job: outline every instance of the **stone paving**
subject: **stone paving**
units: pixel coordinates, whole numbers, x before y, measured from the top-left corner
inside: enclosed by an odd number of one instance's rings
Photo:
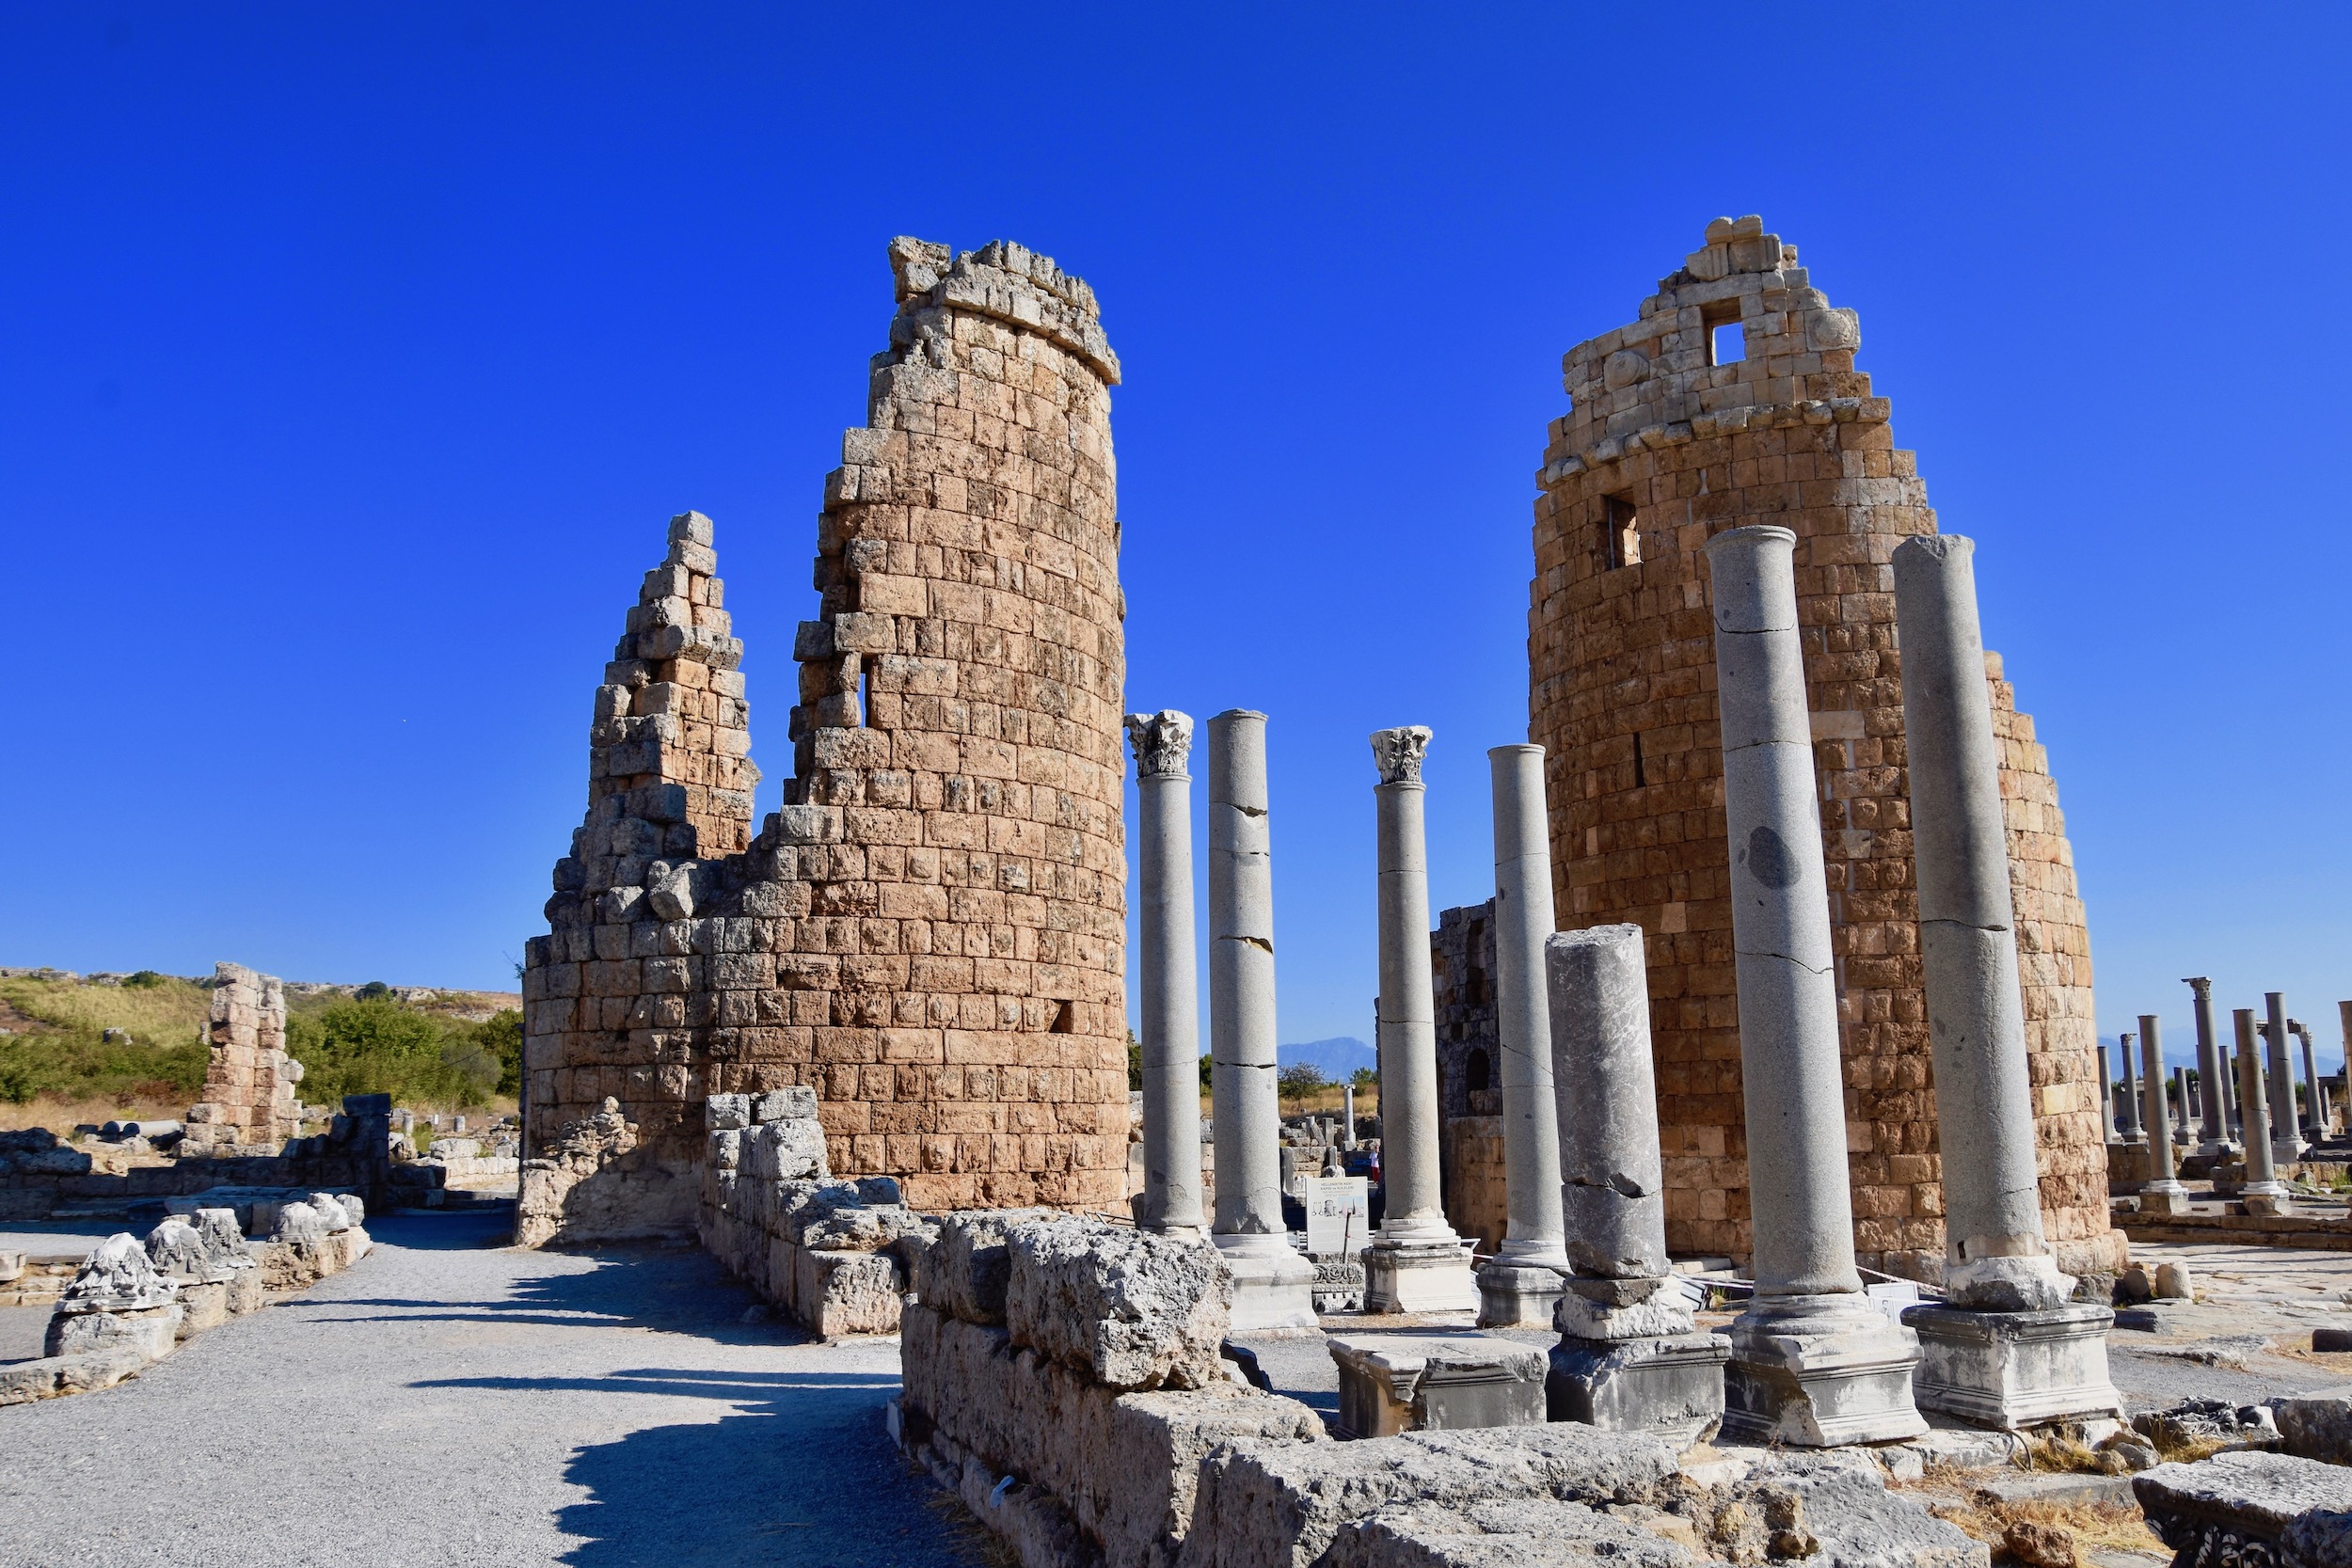
[[[781,1327],[739,1321],[751,1301],[701,1252],[684,1249],[585,1255],[517,1251],[501,1244],[511,1213],[388,1216],[370,1225],[379,1246],[361,1265],[217,1329],[127,1385],[95,1393],[0,1411],[0,1565],[411,1563],[805,1564],[840,1568],[957,1562],[966,1548],[887,1441],[880,1409],[899,1386],[895,1340],[818,1345]]]

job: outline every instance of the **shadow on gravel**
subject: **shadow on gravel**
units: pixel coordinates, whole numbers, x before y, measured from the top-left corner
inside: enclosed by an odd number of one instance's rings
[[[868,1372],[760,1373],[645,1367],[601,1378],[460,1378],[411,1386],[610,1394],[647,1393],[723,1402],[733,1410],[715,1420],[643,1429],[619,1440],[575,1449],[564,1479],[589,1491],[588,1499],[557,1511],[558,1528],[583,1540],[560,1560],[584,1568],[715,1568],[722,1564],[806,1565],[810,1568],[899,1568],[972,1560],[964,1544],[926,1504],[927,1489],[905,1466],[882,1428],[881,1406],[897,1389],[897,1380]]]

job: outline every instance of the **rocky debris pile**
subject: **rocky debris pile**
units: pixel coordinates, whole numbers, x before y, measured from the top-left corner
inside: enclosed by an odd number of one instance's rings
[[[715,1094],[706,1103],[707,1151],[699,1227],[705,1248],[768,1302],[823,1338],[897,1332],[915,1257],[935,1233],[931,1221],[905,1207],[898,1182],[889,1177],[831,1180],[814,1090],[799,1087],[755,1094]]]
[[[1247,1386],[1218,1355],[1229,1319],[1232,1285],[1207,1242],[1149,1233],[1089,1217],[1045,1211],[962,1211],[944,1216],[915,1272],[916,1300],[906,1307],[900,1330],[904,1392],[892,1410],[893,1430],[904,1447],[1030,1566],[1101,1563],[1106,1568],[1168,1568],[1192,1524],[1198,1470],[1202,1457],[1239,1438],[1327,1446],[1321,1420],[1304,1404]]]
[[[2219,1451],[2277,1449],[2281,1431],[2271,1408],[2264,1404],[2235,1405],[2224,1400],[2191,1398],[2161,1410],[2142,1412],[2132,1417],[2129,1425],[2154,1451],[2175,1450],[2194,1445],[2220,1444]]]
[[[163,1358],[192,1336],[262,1305],[262,1270],[230,1210],[215,1208],[166,1218],[142,1241],[126,1231],[110,1237],[88,1255],[56,1303],[40,1358],[0,1365],[0,1406],[111,1386]]]
[[[2194,1464],[2164,1464],[2133,1479],[2134,1491],[2150,1528],[2176,1552],[2174,1561],[2185,1564],[2263,1564],[2277,1568],[2341,1568],[2352,1560],[2352,1468],[2286,1454],[2242,1451],[2222,1453]]]
[[[595,1116],[565,1124],[544,1154],[521,1162],[516,1233],[516,1244],[531,1248],[546,1244],[564,1227],[579,1219],[588,1230],[612,1238],[628,1235],[627,1212],[633,1206],[622,1196],[605,1192],[589,1179],[639,1148],[638,1128],[626,1119],[617,1098],[606,1097]],[[602,1227],[589,1222],[591,1210],[603,1212]]]
[[[296,1290],[357,1263],[373,1245],[363,1227],[364,1204],[356,1195],[311,1192],[279,1205],[267,1242],[256,1249],[264,1285],[276,1290]]]

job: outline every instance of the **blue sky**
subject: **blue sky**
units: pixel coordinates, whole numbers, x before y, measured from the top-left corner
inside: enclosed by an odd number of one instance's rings
[[[507,983],[582,800],[590,689],[672,512],[708,511],[747,656],[755,756],[778,777],[820,484],[885,336],[888,236],[1026,242],[1094,284],[1128,379],[1115,396],[1134,707],[1269,712],[1284,1038],[1367,1034],[1374,965],[1370,729],[1428,722],[1434,893],[1440,905],[1483,899],[1492,880],[1484,750],[1523,736],[1532,483],[1567,346],[1625,321],[1716,214],[1761,212],[1864,326],[1862,354],[1949,531],[1975,535],[1987,629],[2050,748],[2090,911],[2103,1036],[2157,1009],[2176,1048],[2190,1040],[2185,974],[2213,974],[2224,1010],[2279,988],[2337,1053],[2333,999],[2352,994],[2344,592],[2348,354],[2345,14],[2322,8],[1816,8],[1757,26],[1624,8],[1254,8],[1107,10],[568,5],[148,6],[85,0],[0,8],[0,588],[19,669],[0,784],[17,846],[0,962],[197,972],[226,957],[294,977],[450,985]]]

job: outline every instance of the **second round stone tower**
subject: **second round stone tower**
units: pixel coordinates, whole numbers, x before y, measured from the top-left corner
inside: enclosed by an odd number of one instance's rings
[[[1796,532],[1798,593],[1830,895],[1857,1254],[1866,1266],[1931,1275],[1943,1258],[1941,1191],[1908,825],[1902,702],[1890,557],[1903,538],[1937,530],[1913,454],[1894,447],[1888,404],[1855,367],[1859,320],[1817,291],[1795,250],[1752,217],[1710,223],[1704,245],[1641,304],[1636,322],[1576,346],[1563,365],[1572,411],[1550,425],[1535,515],[1530,740],[1545,747],[1555,883],[1564,928],[1632,921],[1646,931],[1670,1245],[1676,1252],[1749,1254],[1750,1230],[1721,757],[1705,541],[1730,527],[1772,523]],[[2087,927],[2047,761],[1995,656],[1986,671],[2001,768],[2045,1226],[2062,1269],[2112,1274],[2122,1263],[2122,1237],[2108,1225]]]

